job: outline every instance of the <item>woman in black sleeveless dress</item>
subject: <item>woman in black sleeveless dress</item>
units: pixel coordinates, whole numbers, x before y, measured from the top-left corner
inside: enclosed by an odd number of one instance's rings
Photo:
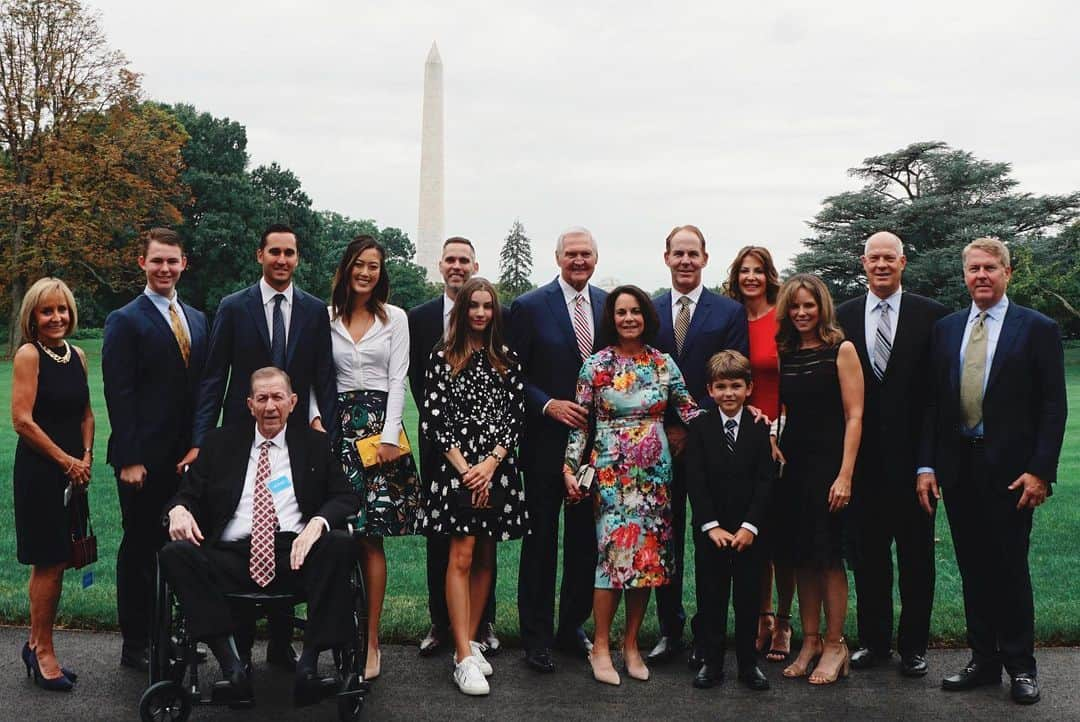
[[[15,354],[13,366],[12,417],[18,438],[13,473],[18,562],[32,566],[29,587],[31,625],[29,639],[22,652],[24,663],[40,688],[57,691],[70,691],[77,675],[59,666],[53,647],[52,630],[62,586],[62,579],[71,551],[72,520],[85,520],[87,513],[85,489],[90,479],[94,426],[94,418],[90,408],[85,354],[65,340],[75,328],[77,317],[74,299],[69,288],[59,279],[45,278],[33,284],[24,297],[19,316],[23,343]]]
[[[848,591],[844,565],[846,508],[851,498],[855,461],[861,435],[863,395],[862,371],[855,349],[836,324],[832,299],[824,283],[814,275],[798,274],[787,280],[779,292],[777,309],[780,368],[780,400],[787,414],[779,445],[787,466],[777,489],[787,516],[778,532],[785,537],[777,549],[796,570],[804,643],[796,660],[783,671],[786,677],[810,676],[811,684],[830,684],[849,671],[849,654],[843,637]],[[819,633],[822,609],[827,622],[824,637]],[[810,674],[811,664],[819,657],[816,669]]]

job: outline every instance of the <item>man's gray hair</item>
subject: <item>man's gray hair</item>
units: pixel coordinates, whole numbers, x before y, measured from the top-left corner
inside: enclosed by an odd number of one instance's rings
[[[595,238],[590,230],[583,226],[578,225],[576,226],[571,226],[563,230],[558,237],[555,251],[557,256],[561,256],[565,237],[569,235],[587,235],[591,244],[594,253],[598,253],[597,244]]]
[[[870,242],[876,238],[881,237],[888,237],[895,242],[898,255],[903,256],[904,254],[904,249],[902,240],[896,234],[886,231],[881,231],[873,233],[867,238],[864,244],[864,250],[863,255],[867,255]]]
[[[274,377],[282,379],[289,393],[294,393],[289,375],[283,370],[274,366],[268,366],[256,370],[251,375],[249,385],[249,392],[248,397],[251,398],[253,393],[256,382]]]

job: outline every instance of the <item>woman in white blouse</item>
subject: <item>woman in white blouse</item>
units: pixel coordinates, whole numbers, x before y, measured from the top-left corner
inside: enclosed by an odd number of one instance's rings
[[[414,459],[400,447],[409,353],[408,317],[403,309],[387,304],[390,280],[384,264],[386,251],[374,238],[362,234],[348,244],[335,273],[330,311],[333,354],[337,374],[336,449],[348,479],[365,500],[361,510],[361,555],[369,608],[368,629],[368,651],[365,679],[377,678],[381,670],[378,631],[386,585],[386,562],[382,538],[419,533],[422,520],[421,492]]]

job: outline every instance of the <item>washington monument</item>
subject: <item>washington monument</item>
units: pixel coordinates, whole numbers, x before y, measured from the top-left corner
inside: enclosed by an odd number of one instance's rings
[[[424,89],[423,101],[418,225],[416,263],[426,269],[428,281],[437,281],[440,277],[438,267],[444,235],[444,125],[443,98],[443,66],[436,44],[433,42],[425,64]]]

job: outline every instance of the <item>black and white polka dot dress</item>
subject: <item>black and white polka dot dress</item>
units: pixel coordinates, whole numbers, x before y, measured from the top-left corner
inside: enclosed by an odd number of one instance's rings
[[[425,396],[421,411],[421,432],[427,436],[438,453],[439,462],[434,474],[430,475],[425,501],[424,530],[429,533],[489,536],[501,541],[520,538],[528,528],[523,487],[515,456],[525,413],[524,382],[520,366],[516,362],[503,374],[494,369],[485,351],[475,351],[464,369],[454,376],[440,348],[430,355],[424,382]],[[456,446],[471,466],[483,461],[498,445],[509,451],[493,475],[491,497],[499,503],[488,509],[475,509],[469,503],[460,501],[459,489],[464,488],[457,473],[443,454]]]

